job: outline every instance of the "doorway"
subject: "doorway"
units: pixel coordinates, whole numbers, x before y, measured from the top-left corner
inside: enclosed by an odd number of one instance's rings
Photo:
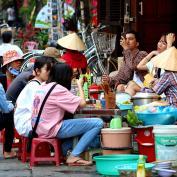
[[[175,0],[138,0],[135,2],[135,0],[131,0],[134,1],[132,9],[136,9],[136,29],[140,34],[140,36],[142,44],[142,48],[148,52],[149,52],[156,49],[156,45],[161,35],[162,34],[168,32],[177,32],[177,9],[176,11],[177,5],[177,1]]]

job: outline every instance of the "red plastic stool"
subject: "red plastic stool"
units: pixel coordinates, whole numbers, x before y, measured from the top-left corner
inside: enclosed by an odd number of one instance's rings
[[[139,154],[146,155],[147,157],[147,162],[152,162],[156,160],[155,155],[155,148],[154,137],[152,132],[153,128],[152,126],[146,126],[144,127],[140,127],[134,128],[134,132],[136,133],[135,141],[136,140],[138,144],[138,150]]]
[[[22,161],[23,163],[27,162],[28,159],[30,159],[30,153],[27,152],[27,148],[28,138],[27,137],[23,137],[21,136],[20,140],[20,144],[18,154],[18,159]]]
[[[30,162],[30,166],[34,166],[37,162],[45,162],[52,161],[56,163],[56,166],[59,166],[61,161],[60,158],[61,158],[60,147],[60,141],[58,139],[54,138],[49,139],[39,138],[33,138],[32,143],[31,151]],[[51,156],[50,148],[47,154],[45,153],[44,155],[43,150],[46,149],[46,146],[51,147],[51,144],[54,149],[54,156]],[[39,146],[42,145],[43,143],[43,146]]]

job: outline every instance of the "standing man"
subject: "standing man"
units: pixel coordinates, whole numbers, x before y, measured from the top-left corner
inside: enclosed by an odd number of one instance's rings
[[[127,32],[126,32],[125,36],[121,36],[120,43],[123,49],[123,55],[124,57],[122,65],[116,75],[112,77],[110,77],[107,75],[103,75],[102,77],[102,81],[105,82],[109,82],[110,86],[116,87],[118,91],[125,91],[126,85],[129,81],[133,80],[136,82],[140,82],[144,80],[144,73],[141,71],[140,73],[137,69],[137,66],[142,59],[147,55],[147,52],[143,51],[141,51],[138,49],[139,45],[139,38],[137,32],[133,31],[129,31]]]
[[[7,10],[7,11],[8,24],[11,28],[12,27],[15,25],[15,19],[16,19],[15,15],[15,11],[13,6],[11,5]]]

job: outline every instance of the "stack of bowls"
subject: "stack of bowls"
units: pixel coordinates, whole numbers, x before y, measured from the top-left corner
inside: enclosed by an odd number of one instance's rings
[[[159,168],[155,168],[156,171],[158,171],[158,176],[163,177],[170,177],[175,174],[176,174],[176,171],[175,170],[167,169]]]
[[[157,163],[155,169],[154,167],[155,172],[156,170],[158,174],[160,177],[170,177],[176,173],[176,171],[174,170],[172,170],[172,162],[168,161],[169,162],[161,162]]]
[[[172,167],[172,162],[168,161],[164,162],[160,162],[156,164],[156,168],[169,169],[173,168]]]

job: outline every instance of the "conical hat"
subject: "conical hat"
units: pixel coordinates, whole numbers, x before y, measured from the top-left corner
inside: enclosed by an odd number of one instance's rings
[[[84,44],[82,40],[80,38],[76,33],[72,33],[64,37],[62,37],[62,38],[58,40],[58,44],[63,47],[67,49],[73,50],[82,51],[86,49]]]
[[[161,68],[165,70],[173,71],[177,71],[177,49],[174,47],[172,47],[168,49],[156,56],[151,59],[153,60],[151,60],[153,65],[155,66],[153,67]]]

